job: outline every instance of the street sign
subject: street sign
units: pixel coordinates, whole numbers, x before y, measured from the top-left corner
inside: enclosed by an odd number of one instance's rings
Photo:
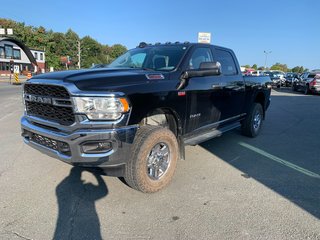
[[[211,33],[205,32],[199,32],[198,35],[198,43],[211,43]]]

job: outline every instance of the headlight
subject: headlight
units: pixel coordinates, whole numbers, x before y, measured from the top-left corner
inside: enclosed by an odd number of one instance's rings
[[[94,120],[115,120],[121,118],[122,114],[129,111],[129,104],[125,98],[97,97],[73,97],[73,101],[75,106],[75,112],[78,113],[85,114],[89,119]]]

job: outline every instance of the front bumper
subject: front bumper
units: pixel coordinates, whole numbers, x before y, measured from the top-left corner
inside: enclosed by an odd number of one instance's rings
[[[116,168],[125,165],[126,162],[130,155],[130,151],[138,126],[136,125],[110,129],[77,129],[71,132],[60,131],[52,128],[46,128],[46,127],[33,122],[24,115],[21,120],[22,135],[25,143],[38,150],[50,156],[58,159],[70,164],[88,167]],[[109,151],[103,153],[93,154],[83,153],[81,146],[83,143],[91,141],[107,141],[111,143],[111,147]],[[62,152],[57,148],[51,145],[62,143],[67,144],[69,151]],[[37,136],[43,140],[41,143],[30,136]]]

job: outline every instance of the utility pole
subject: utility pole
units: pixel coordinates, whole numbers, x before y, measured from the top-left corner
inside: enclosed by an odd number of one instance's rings
[[[80,70],[81,66],[81,44],[80,40],[77,41],[78,47],[78,67]]]
[[[264,70],[266,70],[267,64],[267,58],[268,54],[272,53],[272,51],[264,51],[265,55],[265,61]]]

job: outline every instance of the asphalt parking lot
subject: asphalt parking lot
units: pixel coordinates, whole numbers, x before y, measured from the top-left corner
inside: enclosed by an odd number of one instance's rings
[[[118,179],[79,169],[43,155],[23,144],[20,134],[19,119],[22,113],[21,86],[11,86],[0,81],[0,100],[1,104],[0,123],[0,239],[236,239],[320,239],[320,146],[319,142],[320,96],[307,96],[284,89],[273,90],[271,104],[260,137],[252,139],[243,136],[236,130],[197,146],[187,148],[186,161],[180,161],[172,185],[157,194],[145,194],[132,190]]]

